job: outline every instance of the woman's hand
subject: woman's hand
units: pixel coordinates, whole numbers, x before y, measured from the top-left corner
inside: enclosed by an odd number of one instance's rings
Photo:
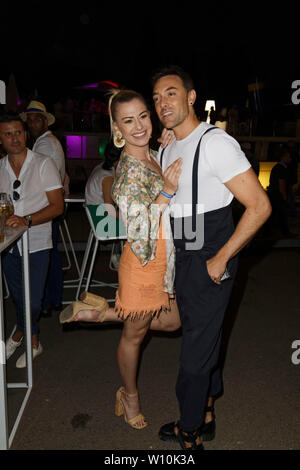
[[[163,174],[164,182],[164,191],[165,191],[170,194],[174,194],[176,191],[178,187],[178,183],[179,179],[182,169],[182,158],[179,158],[171,164],[165,171]]]
[[[175,135],[173,131],[173,130],[165,128],[164,128],[160,137],[156,140],[160,143],[161,143],[162,148],[164,148],[168,145],[175,139]]]

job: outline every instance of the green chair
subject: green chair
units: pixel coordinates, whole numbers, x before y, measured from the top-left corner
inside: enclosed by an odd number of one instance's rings
[[[103,204],[98,205],[84,205],[87,217],[91,228],[84,256],[81,269],[78,287],[77,286],[76,300],[78,300],[91,251],[94,242],[94,246],[85,285],[85,291],[88,291],[90,284],[96,256],[98,250],[99,242],[104,241],[112,241],[112,247],[109,266],[109,269],[116,270],[112,261],[117,244],[121,241],[121,245],[123,248],[123,244],[122,240],[127,240],[127,235],[125,226],[122,220],[109,215]],[[93,279],[93,286],[118,288],[118,283],[109,283],[98,281]],[[112,301],[115,299],[108,299],[108,301]]]

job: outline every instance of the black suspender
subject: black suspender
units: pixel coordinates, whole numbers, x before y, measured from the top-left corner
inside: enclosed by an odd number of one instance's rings
[[[166,147],[164,149],[163,147],[160,157],[160,165],[162,169],[162,160],[164,152]]]
[[[202,139],[204,135],[212,130],[217,128],[218,127],[214,126],[206,130],[201,136],[196,149],[193,163],[192,184],[192,231],[195,232],[196,230],[196,217],[197,213],[198,193],[198,166],[199,162],[200,146]]]
[[[192,230],[195,231],[196,229],[196,217],[197,213],[198,193],[198,168],[199,162],[200,146],[203,136],[207,133],[214,129],[218,129],[218,127],[214,126],[209,128],[208,128],[201,136],[196,149],[193,162],[192,181]],[[161,153],[160,158],[160,165],[162,169],[162,167],[163,153],[164,155],[165,148],[164,148]]]

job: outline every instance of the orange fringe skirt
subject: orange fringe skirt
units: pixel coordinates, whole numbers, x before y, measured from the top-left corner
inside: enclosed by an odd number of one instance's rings
[[[139,318],[144,318],[148,313],[153,317],[158,315],[163,311],[170,310],[169,294],[163,291],[164,278],[166,271],[166,245],[165,240],[161,238],[161,229],[159,232],[160,236],[157,242],[155,258],[143,266],[131,249],[128,241],[124,246],[119,262],[118,275],[119,287],[116,293],[115,310],[120,318],[125,320],[129,317],[132,320]]]

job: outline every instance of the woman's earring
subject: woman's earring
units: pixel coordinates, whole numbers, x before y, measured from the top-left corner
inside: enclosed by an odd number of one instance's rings
[[[118,148],[120,148],[124,147],[125,143],[125,141],[123,137],[121,132],[120,131],[116,131],[118,132],[114,133],[113,141],[115,146]]]

